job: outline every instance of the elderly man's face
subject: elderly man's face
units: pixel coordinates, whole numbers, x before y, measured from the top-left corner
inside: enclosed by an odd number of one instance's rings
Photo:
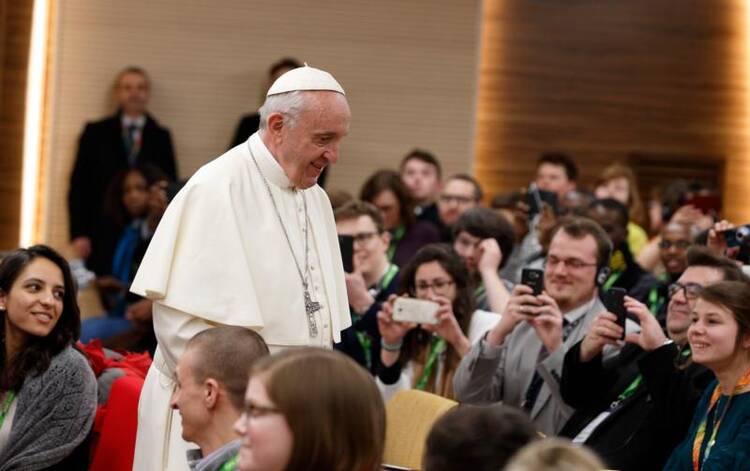
[[[345,96],[339,93],[327,91],[307,92],[303,109],[292,126],[284,125],[280,131],[276,157],[295,188],[304,189],[313,186],[326,166],[337,162],[341,140],[348,134],[351,115]]]

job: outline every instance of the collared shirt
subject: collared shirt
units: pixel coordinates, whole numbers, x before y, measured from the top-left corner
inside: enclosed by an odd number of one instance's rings
[[[241,445],[241,439],[236,439],[215,450],[204,458],[201,449],[191,449],[186,452],[188,464],[191,471],[218,471],[228,461],[238,454]]]

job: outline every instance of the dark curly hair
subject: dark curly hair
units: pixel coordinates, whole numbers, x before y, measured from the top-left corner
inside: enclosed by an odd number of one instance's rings
[[[415,276],[419,266],[432,262],[437,262],[450,276],[456,287],[456,295],[452,305],[454,314],[463,334],[467,334],[473,313],[475,308],[471,282],[467,268],[457,253],[447,244],[436,243],[426,245],[420,249],[403,269],[400,274],[400,285],[397,294],[407,294],[415,298],[416,291]],[[425,355],[431,341],[431,334],[419,328],[408,331],[404,339],[404,345],[399,360],[403,365],[410,360],[418,360]],[[443,391],[442,395],[451,396],[452,375],[461,358],[449,343],[447,347],[447,352],[442,384],[444,388],[448,387],[449,391]],[[434,368],[428,384],[434,385],[438,368]]]
[[[22,272],[37,258],[43,258],[52,262],[61,270],[64,283],[63,308],[61,315],[51,332],[45,337],[29,336],[26,345],[13,359],[6,369],[5,348],[0,348],[0,390],[18,390],[28,375],[38,375],[46,371],[50,364],[52,358],[74,342],[80,336],[80,313],[77,301],[77,290],[67,261],[57,252],[45,245],[35,245],[28,248],[15,250],[7,254],[0,263],[0,293],[7,295]],[[5,317],[7,313],[4,309],[0,314],[0,340],[5,344]]]
[[[408,227],[412,225],[415,221],[414,208],[415,203],[408,190],[404,184],[399,173],[391,170],[379,170],[370,176],[364,183],[360,192],[360,199],[364,201],[372,204],[376,197],[383,191],[390,190],[399,202],[400,208],[399,215],[401,223]]]

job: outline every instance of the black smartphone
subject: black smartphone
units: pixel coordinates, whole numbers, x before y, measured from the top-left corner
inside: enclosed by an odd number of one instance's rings
[[[737,247],[743,244],[743,243],[750,233],[750,225],[744,225],[734,229],[730,229],[722,232],[726,242],[727,247]]]
[[[339,235],[338,238],[341,252],[344,271],[351,274],[354,270],[353,263],[353,237],[346,235]]]
[[[529,208],[529,216],[532,217],[541,212],[543,203],[547,203],[551,207],[556,215],[558,212],[558,208],[557,195],[553,192],[539,189],[535,184],[530,184],[526,193],[525,202]]]
[[[603,294],[602,299],[603,303],[607,310],[617,316],[617,323],[622,329],[623,334],[620,339],[624,339],[625,333],[625,325],[627,316],[627,312],[624,303],[624,298],[627,293],[625,289],[621,288],[611,288]]]
[[[544,286],[544,271],[537,269],[523,269],[522,272],[521,283],[532,288],[533,290],[533,294],[537,295],[541,294]]]

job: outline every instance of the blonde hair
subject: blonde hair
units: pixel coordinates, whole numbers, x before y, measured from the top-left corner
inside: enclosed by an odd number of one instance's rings
[[[505,469],[507,471],[601,471],[604,467],[603,463],[589,450],[580,446],[574,446],[570,441],[554,438],[548,438],[533,442],[521,449],[509,463]]]
[[[604,169],[597,180],[594,188],[612,180],[619,178],[625,178],[628,182],[629,191],[628,192],[628,206],[630,219],[640,226],[644,226],[646,222],[645,219],[645,210],[641,199],[635,174],[631,168],[621,163],[614,163]]]

